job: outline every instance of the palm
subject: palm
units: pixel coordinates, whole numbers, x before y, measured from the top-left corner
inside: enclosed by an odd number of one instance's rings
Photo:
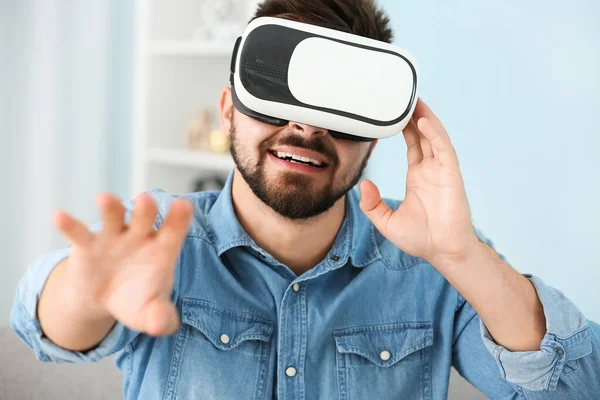
[[[105,295],[106,306],[114,318],[131,328],[143,327],[147,306],[160,297],[170,294],[173,284],[173,268],[179,248],[165,248],[156,242],[155,238],[145,243],[129,254],[116,256],[113,264],[119,268],[107,268],[107,272],[113,272],[108,275],[103,275],[110,287],[106,288]]]
[[[404,251],[421,257],[437,250],[446,253],[454,253],[459,247],[460,243],[455,243],[452,232],[454,227],[458,226],[465,217],[465,211],[460,209],[462,185],[458,184],[462,179],[441,166],[439,162],[434,159],[427,159],[421,163],[410,167],[407,174],[405,199],[391,217],[388,228],[389,241],[401,243]],[[434,243],[446,243],[443,248],[434,248]]]

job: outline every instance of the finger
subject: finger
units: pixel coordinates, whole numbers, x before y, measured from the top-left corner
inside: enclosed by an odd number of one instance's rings
[[[442,123],[425,102],[420,98],[419,98],[415,107],[413,114],[413,118],[417,121],[421,118],[427,118],[430,122],[434,129],[445,132],[445,129]]]
[[[376,185],[372,181],[365,179],[360,183],[361,196],[360,207],[365,214],[382,234],[385,235],[387,230],[387,225],[393,212],[382,199],[379,191]]]
[[[149,234],[154,233],[154,228],[153,226],[156,220],[158,210],[157,209],[156,203],[152,196],[146,193],[142,193],[134,199],[134,206],[128,230],[129,231],[128,236],[134,238],[146,238]]]
[[[430,143],[435,157],[445,164],[453,162],[457,162],[457,159],[454,148],[451,143],[450,139],[445,130],[438,130],[434,128],[428,118],[420,118],[417,123],[419,129],[428,140]]]
[[[102,224],[102,229],[101,234],[112,234],[121,233],[124,229],[124,208],[120,200],[109,193],[101,193],[96,196],[96,203],[101,212]]]
[[[78,246],[85,247],[91,243],[95,235],[88,229],[86,225],[71,216],[62,210],[56,210],[52,216],[52,222],[59,232],[73,244]]]
[[[416,125],[413,119],[411,118],[408,123],[406,127],[404,128],[403,133],[407,147],[407,157],[409,166],[420,163],[423,159],[423,154],[420,142],[420,134]]]
[[[176,309],[170,300],[170,299],[161,297],[151,301],[145,307],[143,311],[144,319],[144,331],[151,336],[167,336],[176,332],[179,326],[179,317]]]
[[[434,154],[432,146],[428,138],[422,133],[418,127],[418,123],[415,122],[415,125],[419,134],[420,138],[420,144],[423,155],[423,159],[430,159],[434,157]]]
[[[193,206],[188,200],[182,199],[176,199],[171,205],[166,218],[160,229],[157,237],[157,241],[166,247],[175,251],[179,254],[179,251],[187,234],[193,215]]]

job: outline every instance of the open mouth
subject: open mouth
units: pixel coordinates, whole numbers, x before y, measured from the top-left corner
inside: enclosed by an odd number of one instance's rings
[[[302,157],[291,153],[274,151],[270,151],[271,154],[279,159],[294,163],[311,166],[317,168],[324,168],[328,166],[326,163],[306,157]]]

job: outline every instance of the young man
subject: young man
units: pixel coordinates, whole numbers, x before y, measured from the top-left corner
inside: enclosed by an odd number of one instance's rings
[[[521,274],[511,268],[473,225],[456,154],[444,126],[421,99],[403,133],[408,147],[407,191],[404,201],[382,200],[373,182],[361,182],[362,200],[351,188],[358,182],[377,141],[365,142],[335,138],[325,129],[293,121],[283,126],[268,125],[242,113],[233,104],[231,88],[224,89],[220,99],[220,127],[230,133],[236,167],[222,192],[203,192],[173,196],[156,188],[125,203],[105,192],[96,197],[103,221],[90,229],[60,210],[54,214],[54,223],[72,245],[39,257],[31,266],[17,288],[11,321],[15,332],[34,349],[39,360],[59,362],[94,361],[118,351],[117,364],[125,376],[124,396],[130,399],[446,399],[451,365],[492,399],[593,399],[600,394],[600,326],[586,319],[567,298],[535,276]],[[324,26],[387,42],[392,40],[387,18],[370,0],[265,0],[255,16],[273,16]]]

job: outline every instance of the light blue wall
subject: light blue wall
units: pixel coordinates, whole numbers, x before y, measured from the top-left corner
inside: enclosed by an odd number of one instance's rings
[[[15,287],[30,262],[43,253],[57,247],[53,239],[63,239],[51,224],[49,205],[64,208],[77,217],[90,222],[99,219],[93,197],[100,190],[109,191],[125,199],[130,194],[131,132],[133,57],[133,2],[116,0],[93,2],[30,0],[16,1],[0,0],[0,209],[3,213],[3,223],[0,232],[0,325],[8,323]],[[36,36],[36,22],[40,19],[57,30],[50,38]],[[55,90],[49,93],[34,76],[49,69],[48,79]],[[38,193],[40,181],[52,182],[52,191],[36,198],[32,193]],[[51,98],[52,111],[37,106],[36,98]],[[49,149],[34,140],[43,137],[52,137],[53,147]],[[40,15],[40,5],[56,12]],[[44,116],[54,124],[32,124],[31,121],[45,121]],[[47,159],[37,160],[35,154],[48,154]],[[35,213],[41,217],[31,223]],[[52,239],[45,235],[51,229]],[[43,67],[56,64],[56,69]]]
[[[420,65],[421,77],[420,95],[444,123],[457,150],[475,225],[494,241],[497,248],[517,270],[536,274],[550,284],[560,289],[591,319],[600,321],[600,133],[598,117],[600,112],[600,2],[596,0],[553,1],[405,1],[379,1],[392,19],[396,44],[414,53]],[[404,138],[400,135],[380,142],[372,157],[367,175],[378,184],[384,196],[403,199],[405,193],[406,149]]]

